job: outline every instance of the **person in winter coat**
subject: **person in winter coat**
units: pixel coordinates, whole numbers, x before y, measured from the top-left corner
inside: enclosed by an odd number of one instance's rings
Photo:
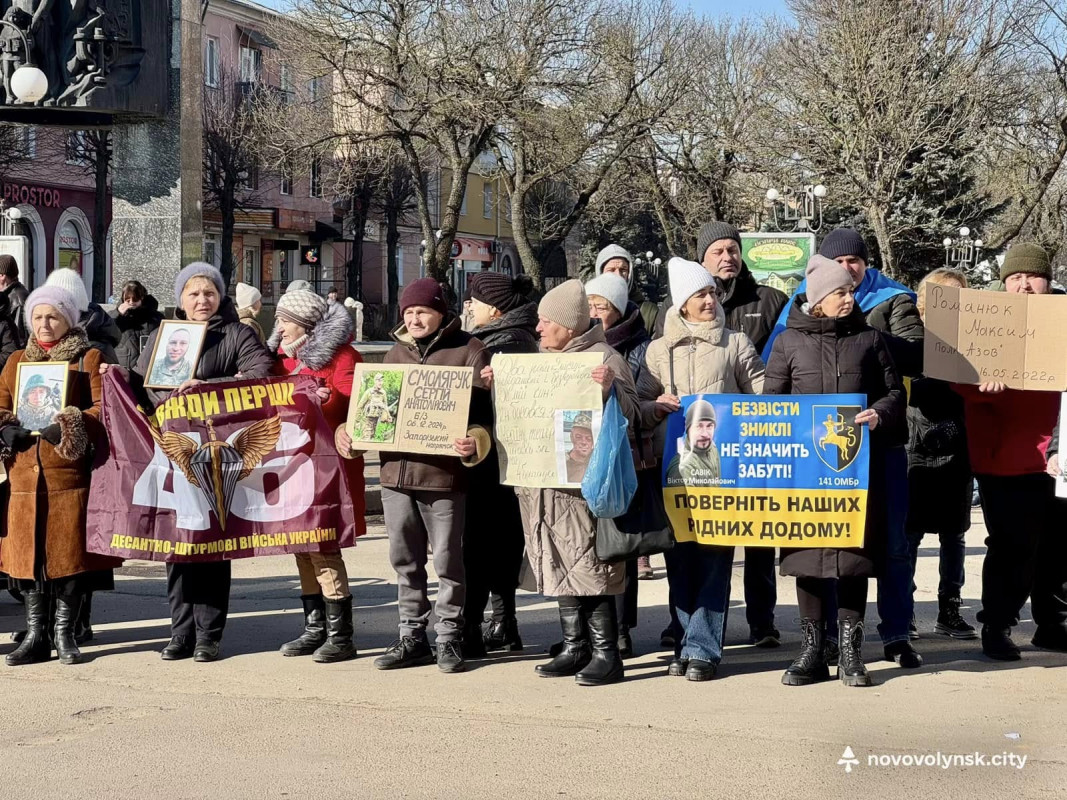
[[[158,328],[163,319],[158,302],[139,281],[131,280],[123,286],[120,303],[110,314],[120,332],[120,342],[115,348],[118,364],[128,371],[134,371],[141,354],[142,346],[152,332]]]
[[[646,365],[654,381],[641,395],[641,426],[656,431],[656,452],[663,452],[666,417],[680,409],[682,395],[736,393],[760,394],[764,387],[764,365],[748,337],[727,327],[721,302],[722,284],[701,265],[681,258],[671,258],[667,266],[673,306],[667,311],[663,336],[653,341],[646,352]],[[667,555],[671,605],[677,615],[681,635],[675,639],[674,656],[667,673],[699,682],[713,679],[721,661],[732,570],[733,548],[708,545],[682,538]]]
[[[296,291],[283,294],[277,305],[275,330],[267,343],[268,349],[278,355],[274,370],[277,375],[310,375],[323,382],[317,391],[322,403],[322,412],[332,431],[345,424],[356,365],[363,359],[351,345],[351,318],[340,304],[329,304],[313,292]],[[301,586],[301,599],[304,611],[304,631],[298,638],[282,645],[280,652],[286,656],[311,656],[318,663],[331,663],[356,657],[357,652],[353,642],[353,617],[347,570],[339,548],[335,548],[295,555]],[[343,460],[347,486],[357,524],[356,537],[366,533],[363,458]]]
[[[886,452],[903,445],[906,435],[906,393],[882,335],[867,325],[855,301],[854,281],[846,269],[831,259],[816,255],[809,260],[806,272],[807,292],[793,300],[786,330],[774,341],[764,388],[769,395],[857,393],[866,394],[868,407],[855,417],[855,425],[867,425],[871,432],[870,471],[864,544],[862,548],[782,548],[780,566],[781,574],[796,576],[803,645],[801,653],[782,676],[784,685],[805,685],[829,679],[824,646],[829,608],[836,607],[839,641],[838,676],[846,686],[869,686],[872,682],[861,657],[868,581],[885,555],[886,497]],[[836,603],[832,606],[824,600],[836,584]]]
[[[121,333],[114,320],[104,308],[98,304],[90,301],[81,274],[70,268],[55,269],[47,278],[45,285],[62,287],[74,297],[80,313],[79,325],[85,332],[92,346],[101,351],[104,357],[104,363],[113,364],[118,363],[116,348],[121,339]]]
[[[264,338],[264,332],[256,317],[262,309],[261,292],[253,286],[239,282],[236,287],[235,295],[238,314],[240,321],[251,328],[262,341]]]
[[[610,244],[598,252],[595,264],[596,275],[617,274],[627,282],[629,301],[638,307],[643,326],[650,335],[661,326],[660,318],[662,310],[656,302],[650,301],[640,287],[635,282],[633,257],[626,249],[616,244]]]
[[[642,386],[649,390],[654,381],[645,365],[645,355],[651,341],[638,305],[628,300],[627,285],[620,275],[605,273],[585,284],[591,318],[599,320],[608,344],[625,359],[630,369],[638,394],[642,394]],[[638,625],[638,579],[644,576],[651,577],[653,572],[648,556],[626,561],[626,582],[624,594],[617,595],[619,626],[619,650],[624,659],[634,654],[630,630]],[[652,430],[640,431],[633,429],[635,468],[657,472],[657,459],[653,442]]]
[[[59,287],[45,286],[30,294],[24,306],[30,336],[26,348],[13,354],[0,375],[0,456],[6,465],[10,492],[6,514],[6,528],[0,541],[0,571],[9,576],[10,587],[24,592],[27,630],[18,648],[5,657],[10,666],[48,661],[53,645],[62,664],[77,664],[82,659],[74,636],[81,603],[86,592],[113,588],[112,570],[122,561],[86,552],[86,521],[94,446],[102,446],[105,435],[99,421],[101,397],[100,352],[91,347],[84,332],[77,325],[79,314],[74,297]],[[44,361],[66,364],[69,376],[66,398],[54,421],[33,437],[13,414],[19,363]]]
[[[28,331],[24,311],[24,305],[29,293],[25,286],[19,280],[19,266],[16,259],[12,256],[7,254],[0,254],[0,302],[6,303],[10,317],[14,325],[18,339],[18,346],[22,347],[28,340]]]
[[[968,455],[963,401],[947,382],[921,376],[911,381],[907,419],[909,428],[908,455],[909,500],[907,530],[914,578],[919,547],[926,532],[936,532],[940,540],[937,632],[958,639],[977,639],[976,630],[960,615],[962,588],[964,584],[965,535],[970,526],[973,478]],[[932,284],[967,288],[967,277],[958,270],[938,269],[925,276],[917,289],[919,314],[924,318],[925,285]]]
[[[541,677],[574,677],[579,685],[602,685],[621,681],[625,675],[618,647],[618,626],[615,596],[624,591],[625,573],[623,565],[600,562],[595,555],[596,520],[579,490],[550,488],[517,488],[526,539],[526,549],[539,594],[557,598],[563,637],[563,649],[548,662],[534,668]],[[591,380],[600,385],[605,403],[614,387],[622,413],[633,423],[639,410],[630,367],[605,341],[604,329],[590,320],[587,296],[580,280],[568,280],[545,294],[538,306],[539,350],[543,353],[597,353],[604,361],[591,371]],[[492,385],[492,367],[483,371],[483,377]]]
[[[0,371],[13,353],[21,347],[18,330],[10,314],[10,310],[6,296],[0,291]]]
[[[265,378],[272,374],[273,358],[251,329],[239,322],[233,301],[225,295],[225,285],[218,269],[204,262],[194,262],[182,269],[176,277],[174,287],[178,307],[174,314],[177,319],[207,322],[207,329],[194,376],[182,384],[177,391],[205,382]],[[172,620],[170,641],[161,652],[162,660],[177,660],[191,657],[201,663],[218,659],[220,642],[228,613],[231,567],[229,559],[214,562],[192,563],[167,562],[167,586]],[[142,384],[152,368],[152,354],[161,328],[151,334],[131,375],[131,385],[142,394],[147,411],[153,409],[169,396],[168,392],[145,389]]]
[[[911,290],[868,267],[869,254],[863,238],[853,229],[841,228],[830,232],[820,245],[819,254],[836,261],[846,269],[853,279],[855,301],[870,327],[881,332],[899,373],[903,377],[922,376],[924,328],[915,303],[916,297]],[[912,567],[906,528],[908,501],[907,452],[901,447],[889,449],[886,456],[886,467],[888,523],[886,542],[887,552],[877,579],[877,601],[880,620],[878,630],[884,646],[886,659],[906,668],[918,668],[923,659],[910,643],[910,629],[913,616]],[[786,326],[788,310],[783,312],[764,350],[765,361],[774,339]],[[802,282],[793,298],[806,291],[806,284]]]
[[[522,521],[514,489],[500,484],[497,451],[493,447],[485,460],[471,469],[467,504],[480,513],[467,515],[464,532],[464,556],[467,584],[467,597],[464,613],[466,628],[463,647],[466,657],[481,657],[493,650],[521,651],[523,646],[516,618],[516,596],[524,549]],[[515,276],[486,271],[473,276],[469,282],[473,325],[471,335],[482,343],[489,355],[535,353],[538,349],[536,328],[538,321],[536,306],[527,300],[533,284],[527,275]],[[492,598],[492,618],[483,632],[482,621],[490,594]]]
[[[1067,504],[1055,497],[1054,481],[1045,470],[1055,471],[1059,460],[1046,458],[1060,408],[1060,392],[1008,390],[1002,382],[985,382],[978,386],[953,385],[964,401],[970,461],[978,483],[987,534],[982,586],[982,609],[976,617],[981,624],[982,651],[991,659],[1009,661],[1021,659],[1021,653],[1011,638],[1011,628],[1017,624],[1028,595],[1031,600],[1032,617],[1037,627],[1031,643],[1041,649],[1067,653],[1067,539],[1062,528]],[[1013,245],[1004,257],[1000,276],[1008,293],[1050,294],[1053,275],[1048,253],[1036,245],[1021,243]]]
[[[400,637],[374,664],[384,670],[431,664],[435,658],[425,635],[430,613],[425,565],[428,545],[432,550],[439,586],[436,603],[437,665],[442,672],[453,673],[466,670],[462,646],[465,581],[462,543],[466,508],[467,470],[485,459],[490,449],[491,399],[479,374],[488,363],[488,354],[482,343],[460,329],[459,317],[449,310],[443,287],[431,278],[420,278],[407,286],[401,296],[402,323],[392,334],[396,343],[384,358],[384,364],[423,364],[431,366],[473,367],[474,375],[467,436],[454,440],[453,449],[460,458],[396,452],[381,452],[381,480],[384,517],[390,544],[390,559],[397,574]],[[342,457],[354,457],[350,435],[343,425],[336,430],[335,443]]]

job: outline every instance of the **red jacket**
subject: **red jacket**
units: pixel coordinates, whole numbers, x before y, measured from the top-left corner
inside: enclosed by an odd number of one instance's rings
[[[1055,392],[1007,390],[999,394],[986,394],[979,392],[977,386],[956,384],[952,387],[964,398],[966,427],[970,457],[973,471],[978,474],[1012,476],[1046,472],[1046,451],[1058,419],[1061,395]]]
[[[351,345],[349,339],[335,345],[339,332],[332,314],[329,318],[313,331],[307,344],[297,354],[297,358],[290,358],[280,349],[277,331],[267,344],[278,354],[273,373],[280,375],[301,374],[319,378],[331,391],[330,397],[322,407],[325,418],[332,431],[346,421],[353,382],[355,365],[363,360],[360,355]],[[343,459],[337,457],[344,467],[356,520],[356,536],[366,534],[366,508],[363,458]],[[338,305],[346,319],[350,319],[346,309]],[[319,366],[314,368],[305,362]]]

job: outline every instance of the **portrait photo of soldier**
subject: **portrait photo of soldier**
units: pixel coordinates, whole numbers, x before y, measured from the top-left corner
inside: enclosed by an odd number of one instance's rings
[[[717,421],[714,407],[707,400],[699,399],[691,404],[685,414],[685,432],[676,455],[669,462],[667,472],[667,486],[679,485],[701,487],[716,485],[721,476],[720,454],[714,440]]]
[[[403,372],[395,370],[377,370],[364,373],[362,377],[361,390],[356,401],[355,416],[352,437],[355,441],[383,443],[392,443],[395,437],[395,423]]]
[[[563,411],[563,432],[562,441],[557,443],[557,453],[562,452],[562,458],[557,458],[559,481],[569,484],[581,484],[594,449],[595,440],[593,414],[587,410],[580,411]]]
[[[19,375],[18,402],[14,413],[23,427],[32,432],[36,433],[52,424],[64,405],[67,364],[36,365],[28,363],[19,365]]]
[[[145,385],[151,388],[176,388],[186,381],[194,377],[200,350],[206,329],[205,325],[178,321],[164,321],[161,326],[157,335],[150,374]]]

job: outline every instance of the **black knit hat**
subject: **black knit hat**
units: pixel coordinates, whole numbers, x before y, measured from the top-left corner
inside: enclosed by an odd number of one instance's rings
[[[741,245],[740,233],[735,227],[726,222],[720,221],[714,221],[706,224],[702,227],[698,235],[697,248],[697,261],[702,262],[707,250],[714,242],[724,239],[730,239],[736,242],[740,249]]]
[[[479,301],[496,308],[503,313],[510,311],[528,302],[527,295],[531,286],[529,279],[525,275],[514,279],[507,275],[497,272],[485,271],[472,276],[469,283],[471,296]]]
[[[861,258],[865,263],[869,260],[867,247],[863,239],[856,230],[848,228],[838,228],[829,233],[823,241],[817,254],[833,260],[845,256],[855,256]]]

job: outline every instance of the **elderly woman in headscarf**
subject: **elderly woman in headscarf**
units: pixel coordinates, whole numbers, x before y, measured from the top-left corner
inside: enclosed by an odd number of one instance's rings
[[[103,443],[104,435],[100,420],[102,352],[92,347],[78,323],[79,313],[74,296],[58,286],[45,286],[30,294],[24,307],[29,335],[26,349],[14,352],[0,375],[0,456],[7,467],[10,493],[0,551],[0,570],[8,575],[11,587],[21,590],[25,597],[27,631],[18,648],[6,656],[6,664],[16,666],[49,660],[53,645],[62,664],[74,664],[83,660],[75,639],[75,628],[83,599],[88,592],[113,588],[112,569],[120,564],[119,560],[89,553],[86,548],[86,521],[94,445]],[[20,420],[16,407],[18,364],[25,362],[47,362],[65,365],[67,378],[64,396],[58,398],[58,412],[34,434]]]

